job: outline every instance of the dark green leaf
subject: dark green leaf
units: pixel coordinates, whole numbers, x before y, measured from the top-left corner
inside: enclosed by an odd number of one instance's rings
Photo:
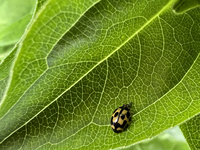
[[[200,1],[198,0],[177,0],[175,4],[173,6],[173,10],[177,13],[182,13],[189,10],[194,8],[200,5]]]

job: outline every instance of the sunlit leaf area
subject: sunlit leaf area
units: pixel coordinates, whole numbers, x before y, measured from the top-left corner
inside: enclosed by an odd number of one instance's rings
[[[0,0],[0,150],[107,150],[196,150],[200,149],[200,41],[200,0],[70,0]],[[120,133],[115,133],[112,129],[120,130]],[[128,119],[131,115],[130,126]],[[130,106],[130,110],[125,109]]]

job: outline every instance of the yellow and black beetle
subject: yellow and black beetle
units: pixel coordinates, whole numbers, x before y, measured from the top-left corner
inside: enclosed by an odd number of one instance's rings
[[[125,104],[122,106],[118,108],[114,111],[112,116],[111,119],[111,127],[114,132],[117,133],[123,132],[126,128],[130,125],[131,121],[132,114],[131,113],[130,108],[132,104],[132,103],[128,104]]]

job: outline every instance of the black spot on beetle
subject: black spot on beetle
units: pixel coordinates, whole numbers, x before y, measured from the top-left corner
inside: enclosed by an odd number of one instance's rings
[[[122,121],[123,119],[124,121],[125,116],[123,113],[121,116]]]
[[[128,111],[127,113],[127,118],[131,117],[130,116],[130,113]]]
[[[124,128],[126,126],[127,122],[126,120],[125,120],[122,125],[121,127]]]
[[[118,116],[118,112],[116,112],[114,116],[114,117]]]

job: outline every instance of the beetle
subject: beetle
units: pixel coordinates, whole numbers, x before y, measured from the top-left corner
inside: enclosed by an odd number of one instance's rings
[[[114,132],[117,133],[123,132],[130,124],[131,122],[131,118],[132,116],[130,108],[132,104],[132,103],[128,104],[125,104],[122,106],[116,109],[115,110],[113,113],[112,117],[111,118],[111,127]]]

